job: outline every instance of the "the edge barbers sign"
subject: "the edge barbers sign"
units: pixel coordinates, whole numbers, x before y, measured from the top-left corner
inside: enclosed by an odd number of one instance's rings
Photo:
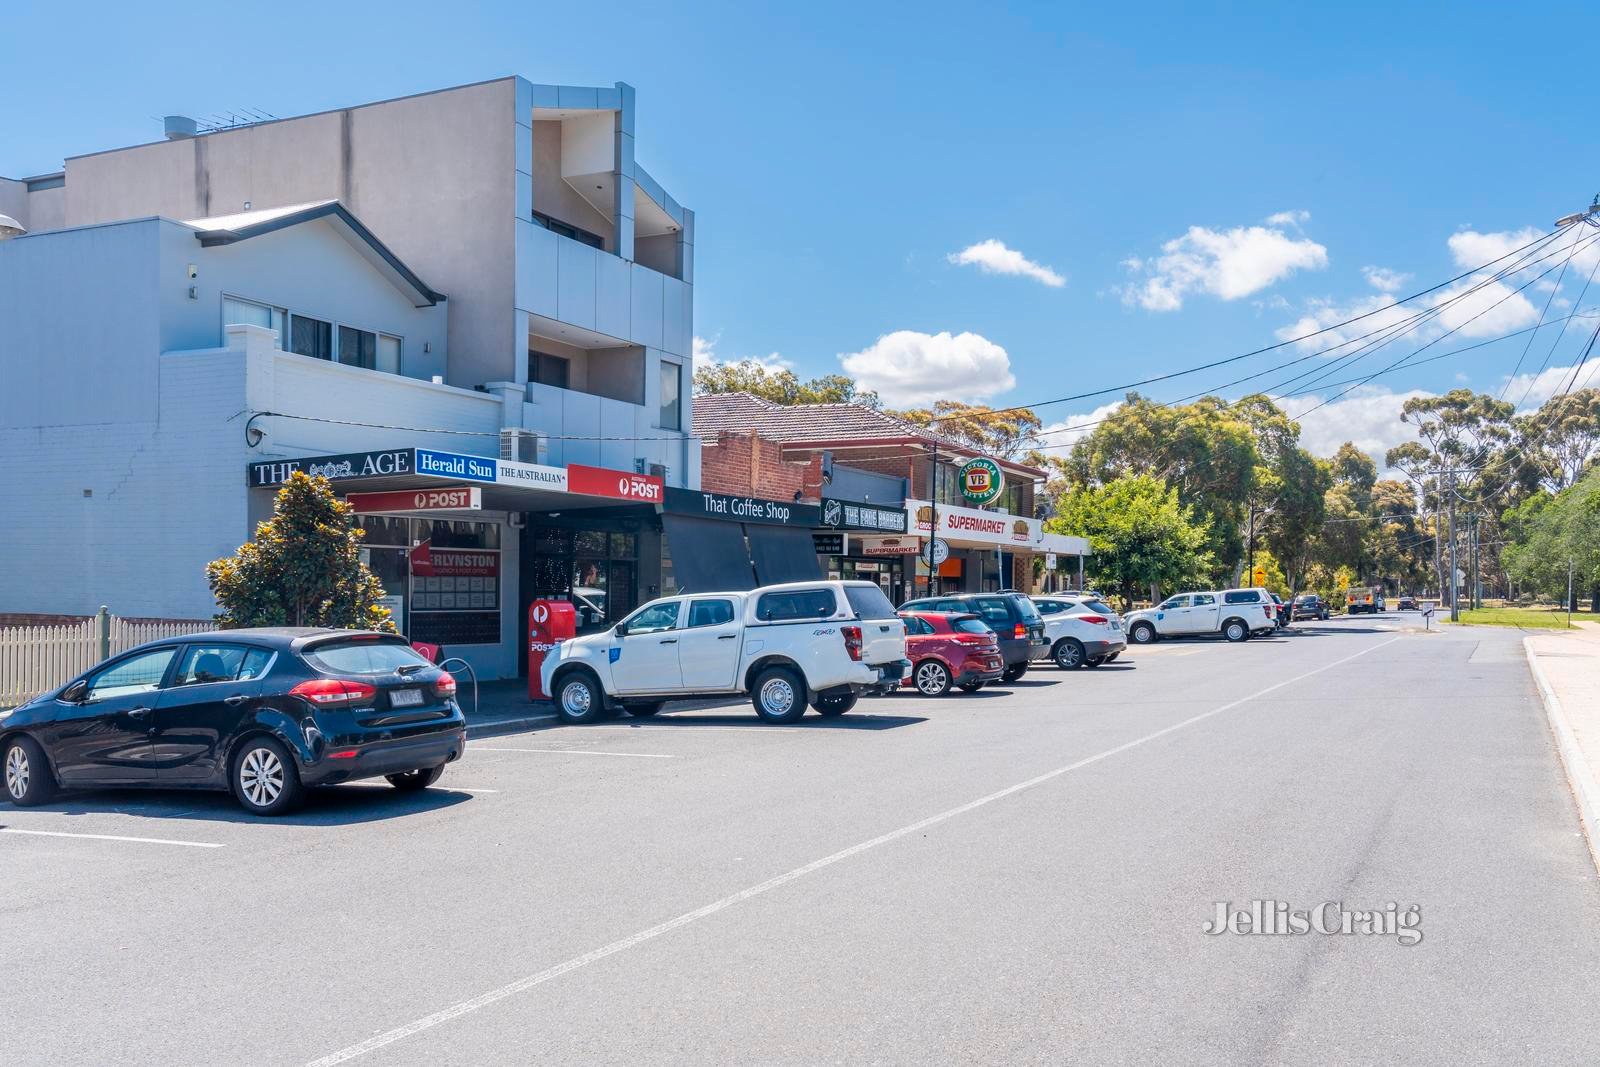
[[[893,507],[845,500],[837,498],[824,498],[821,507],[821,526],[833,528],[879,531],[891,533],[906,533],[908,528],[906,511],[901,507]]]
[[[821,524],[818,505],[684,489],[667,488],[663,508],[665,512],[741,522],[796,526],[811,528]]]

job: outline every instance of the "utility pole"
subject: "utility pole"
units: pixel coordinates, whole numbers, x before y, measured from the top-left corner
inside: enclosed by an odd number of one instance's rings
[[[930,512],[930,530],[926,557],[929,570],[929,595],[936,596],[942,591],[939,585],[938,565],[934,563],[934,545],[937,540],[938,522],[938,511],[937,498],[939,477],[938,472],[938,441],[935,436],[933,443],[929,490]]]
[[[1573,583],[1574,581],[1574,567],[1573,558],[1569,556],[1569,570],[1567,588],[1567,601],[1566,605],[1567,613],[1567,626],[1571,629],[1571,616],[1574,597]]]
[[[1253,502],[1249,506],[1247,544],[1247,566],[1244,578],[1240,583],[1243,587],[1253,585],[1254,568],[1253,564],[1254,550],[1254,540],[1255,508]]]
[[[1469,607],[1474,609],[1481,608],[1481,602],[1479,580],[1479,563],[1480,555],[1479,532],[1479,515],[1475,511],[1470,518],[1469,533],[1469,553],[1471,577],[1471,585],[1469,591]]]
[[[1457,545],[1455,519],[1455,470],[1451,467],[1448,471],[1448,537],[1449,541],[1448,570],[1449,599],[1452,622],[1459,622],[1460,618],[1457,577]]]

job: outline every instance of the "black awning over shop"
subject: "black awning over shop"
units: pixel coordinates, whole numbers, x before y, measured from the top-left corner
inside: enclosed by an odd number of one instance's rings
[[[681,592],[739,591],[754,588],[756,584],[750,556],[745,544],[744,529],[739,523],[667,513],[661,516],[669,547],[675,584]],[[806,537],[809,546],[809,532]]]
[[[818,580],[823,576],[819,565],[811,531],[803,528],[747,524],[745,528],[758,584],[767,585],[789,582]]]

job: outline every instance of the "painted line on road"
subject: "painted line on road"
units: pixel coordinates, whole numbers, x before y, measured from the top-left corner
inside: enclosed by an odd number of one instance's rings
[[[307,1067],[333,1067],[482,1009],[578,969],[654,939],[855,856],[915,834],[1024,791],[1174,733],[1403,640],[1404,636],[1393,638],[1159,730],[834,853],[575,958],[491,990],[312,1061]]]
[[[223,848],[224,844],[218,843],[97,834],[24,829],[11,827],[0,827],[0,833],[62,838],[69,838],[200,848]]]
[[[668,759],[681,758],[675,755],[623,752],[614,752],[574,749],[550,748],[504,748],[500,747],[490,748],[479,746],[476,751],[484,752],[546,753],[551,754],[648,758]]]

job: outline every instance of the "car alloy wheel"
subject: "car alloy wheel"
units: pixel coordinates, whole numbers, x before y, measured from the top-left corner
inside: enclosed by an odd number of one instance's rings
[[[1053,655],[1054,661],[1059,668],[1065,670],[1076,670],[1085,664],[1085,650],[1081,643],[1071,638],[1065,638],[1056,645]]]
[[[259,808],[269,807],[280,798],[285,785],[286,771],[277,754],[265,746],[251,749],[240,763],[239,786],[247,801],[253,806]]]
[[[950,675],[942,663],[930,660],[919,665],[915,675],[915,686],[924,696],[942,696],[950,687]]]
[[[4,776],[8,793],[14,802],[27,796],[31,775],[30,764],[26,753],[20,744],[11,745],[6,754]]]

